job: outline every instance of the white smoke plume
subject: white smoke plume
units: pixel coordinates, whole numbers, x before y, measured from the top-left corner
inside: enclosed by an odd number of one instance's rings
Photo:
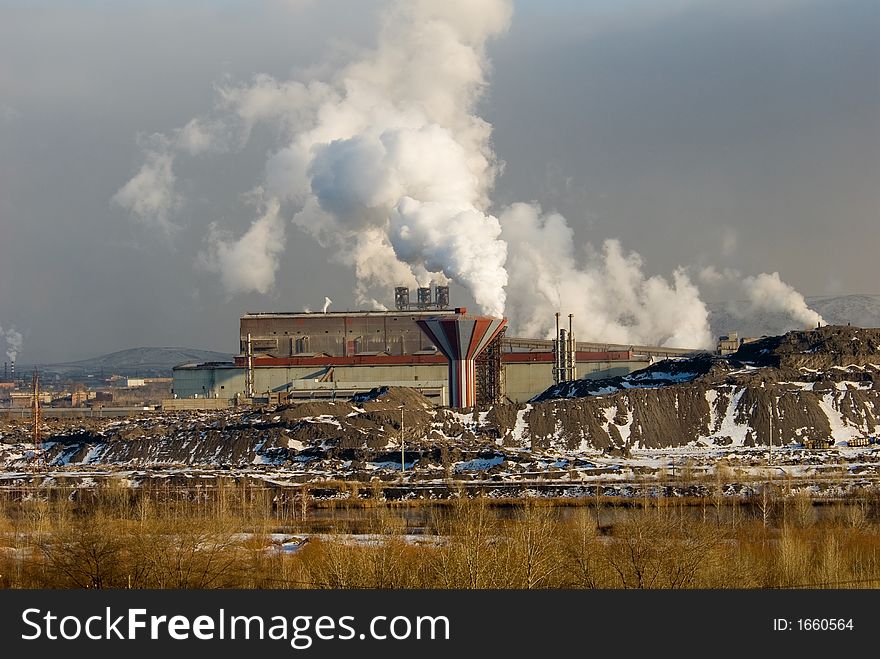
[[[23,335],[12,326],[5,330],[0,325],[0,337],[4,337],[6,344],[6,355],[10,362],[15,362],[22,349],[23,343]]]
[[[131,179],[112,197],[112,201],[130,212],[133,217],[140,222],[160,229],[165,236],[170,237],[180,228],[171,218],[172,214],[181,205],[181,198],[175,190],[176,178],[173,171],[174,153],[169,150],[166,139],[162,136],[153,136],[152,144],[145,149],[146,161],[135,176]]]
[[[743,279],[743,286],[745,290],[747,306],[744,312],[748,314],[753,314],[757,311],[764,311],[782,313],[801,325],[805,328],[814,327],[819,323],[826,324],[821,315],[809,308],[805,301],[804,297],[791,286],[781,280],[778,271],[770,274],[765,273],[755,276],[748,276]]]
[[[280,257],[285,245],[285,225],[280,215],[280,206],[277,199],[270,199],[262,202],[262,215],[252,222],[251,226],[241,238],[236,240],[227,232],[212,224],[206,250],[200,253],[199,260],[204,268],[219,275],[225,289],[230,293],[253,291],[264,294],[270,291],[274,284]]]
[[[324,303],[322,309],[322,313],[327,313],[329,308],[332,303],[332,301],[329,297],[325,296],[324,301]]]
[[[506,30],[511,17],[511,0],[395,0],[385,13],[376,46],[323,80],[283,81],[261,73],[241,86],[226,81],[218,86],[214,110],[166,134],[151,137],[144,166],[113,198],[140,220],[152,221],[170,233],[176,226],[171,219],[180,205],[173,169],[175,158],[227,153],[245,147],[256,124],[273,124],[280,142],[266,161],[261,189],[265,211],[240,237],[213,224],[199,262],[218,276],[228,293],[268,292],[274,284],[285,240],[286,217],[355,270],[357,303],[374,308],[386,308],[379,300],[396,286],[456,282],[466,287],[483,313],[510,316],[512,334],[550,336],[554,312],[574,313],[578,340],[707,348],[712,343],[706,307],[686,269],[678,268],[668,278],[646,275],[641,257],[609,239],[598,249],[575,250],[572,230],[560,214],[543,215],[538,207],[520,203],[491,215],[490,198],[500,166],[491,146],[491,126],[475,113],[487,81],[486,43]],[[740,278],[749,309],[777,308],[801,323],[814,318],[801,297],[775,274]],[[736,234],[727,232],[721,250],[729,256],[736,250]],[[713,286],[712,272],[704,271],[699,280]],[[731,276],[713,271],[718,281]]]
[[[387,13],[377,48],[340,72],[328,87],[311,87],[319,103],[311,125],[294,133],[288,145],[274,154],[267,164],[267,188],[283,199],[302,204],[293,221],[325,245],[336,247],[343,259],[355,266],[362,300],[372,285],[388,290],[395,284],[410,283],[424,272],[433,280],[453,279],[467,287],[482,310],[495,314],[503,314],[507,276],[504,266],[506,251],[498,219],[486,213],[497,167],[489,145],[490,127],[473,112],[485,82],[487,64],[483,49],[488,38],[506,28],[510,14],[508,3],[501,0],[398,3]],[[254,87],[249,92],[227,93],[226,98],[252,98]],[[282,89],[262,78],[256,82],[260,89]]]
[[[224,122],[197,117],[191,120],[182,128],[175,132],[173,143],[175,149],[185,152],[192,156],[196,156],[211,152],[223,152],[228,150],[229,137]]]
[[[741,319],[748,319],[766,313],[782,315],[789,319],[793,326],[806,329],[826,322],[820,314],[809,308],[803,296],[789,284],[781,280],[778,272],[760,274],[756,276],[747,276],[734,268],[726,268],[720,271],[710,266],[701,270],[698,274],[699,280],[708,287],[721,288],[736,299],[728,304],[727,308],[734,317]]]
[[[575,334],[579,341],[601,341],[634,345],[657,344],[666,346],[705,347],[711,344],[707,310],[694,286],[683,269],[675,270],[671,283],[660,276],[645,277],[641,256],[635,253],[626,254],[617,240],[606,240],[600,253],[588,252],[579,260],[575,253],[572,230],[559,214],[542,215],[537,205],[514,204],[501,216],[502,236],[509,245],[508,269],[512,291],[507,310],[512,326],[525,336],[552,336],[553,314],[559,310],[574,314]]]
[[[324,82],[278,81],[265,74],[256,75],[251,84],[240,87],[228,84],[218,86],[218,101],[211,116],[197,118],[169,134],[152,138],[163,146],[147,148],[147,163],[113,198],[141,221],[151,221],[169,233],[175,226],[170,217],[179,205],[173,169],[175,155],[220,152],[245,145],[256,122],[274,122],[286,142],[269,158],[265,173],[266,190],[287,206],[298,208],[293,221],[357,270],[359,301],[368,302],[370,288],[389,290],[394,285],[454,279],[468,288],[482,310],[500,315],[504,310],[506,245],[500,238],[500,222],[486,211],[497,168],[489,142],[491,127],[474,113],[486,81],[487,61],[484,50],[487,40],[505,30],[512,15],[509,0],[399,0],[386,12],[377,46]],[[266,290],[264,273],[250,274],[237,267],[222,277],[229,291]],[[218,241],[215,227],[208,250],[222,257],[234,251],[228,236]],[[254,241],[250,231],[240,240]]]

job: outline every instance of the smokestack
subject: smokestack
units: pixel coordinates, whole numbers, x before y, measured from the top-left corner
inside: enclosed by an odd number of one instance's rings
[[[435,304],[438,309],[445,309],[449,307],[449,286],[436,286],[435,291]]]
[[[430,287],[419,287],[417,290],[417,309],[427,309],[432,306],[431,291]]]
[[[564,372],[565,368],[565,349],[563,342],[564,330],[560,329],[560,312],[555,312],[555,335],[553,341],[554,363],[552,374],[554,384],[558,384],[565,380]]]
[[[253,367],[252,337],[248,332],[246,340],[246,369],[245,376],[246,396],[251,399],[254,397]]]
[[[11,381],[15,382],[15,361],[14,358],[11,362]]]
[[[395,294],[395,306],[397,310],[407,310],[410,306],[410,302],[409,289],[404,286],[399,286],[394,288]]]

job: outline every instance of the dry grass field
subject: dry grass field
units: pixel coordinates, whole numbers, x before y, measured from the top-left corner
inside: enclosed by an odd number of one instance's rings
[[[401,502],[340,503],[338,509],[309,499],[307,489],[281,505],[276,491],[243,484],[173,491],[160,487],[130,488],[109,480],[90,490],[61,488],[6,490],[0,499],[0,586],[7,588],[512,588],[872,588],[880,586],[880,497],[870,494],[819,507],[807,495],[773,491],[748,502],[732,499],[645,499],[628,502],[625,508],[587,498],[578,500],[455,498],[441,502]]]

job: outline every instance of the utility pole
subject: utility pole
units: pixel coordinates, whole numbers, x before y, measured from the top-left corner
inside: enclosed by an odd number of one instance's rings
[[[772,412],[773,408],[772,403],[772,397],[768,408],[769,413],[769,445],[768,462],[768,466],[772,464],[773,433],[772,424]]]
[[[405,463],[404,440],[404,407],[402,404],[400,408],[401,413],[400,436],[401,460],[401,481],[403,481],[405,469]]]
[[[39,374],[35,367],[33,374],[32,383],[32,396],[33,394],[32,407],[33,435],[34,453],[34,466],[35,470],[39,470],[43,459],[40,426]]]

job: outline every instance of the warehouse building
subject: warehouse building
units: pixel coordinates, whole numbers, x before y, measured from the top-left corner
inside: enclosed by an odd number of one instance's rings
[[[394,311],[251,313],[240,318],[240,353],[233,363],[182,364],[174,369],[173,391],[176,398],[281,401],[291,399],[342,398],[380,386],[405,386],[414,388],[441,404],[449,404],[448,361],[416,323],[420,320],[452,315],[465,316],[465,308],[437,308],[420,293],[418,305],[411,305],[397,293],[398,309]],[[478,403],[505,400],[523,403],[552,385],[559,377],[558,345],[552,340],[510,338],[501,333],[477,361]],[[566,375],[589,379],[619,376],[646,367],[654,359],[687,354],[692,351],[661,348],[580,343],[570,338]]]

